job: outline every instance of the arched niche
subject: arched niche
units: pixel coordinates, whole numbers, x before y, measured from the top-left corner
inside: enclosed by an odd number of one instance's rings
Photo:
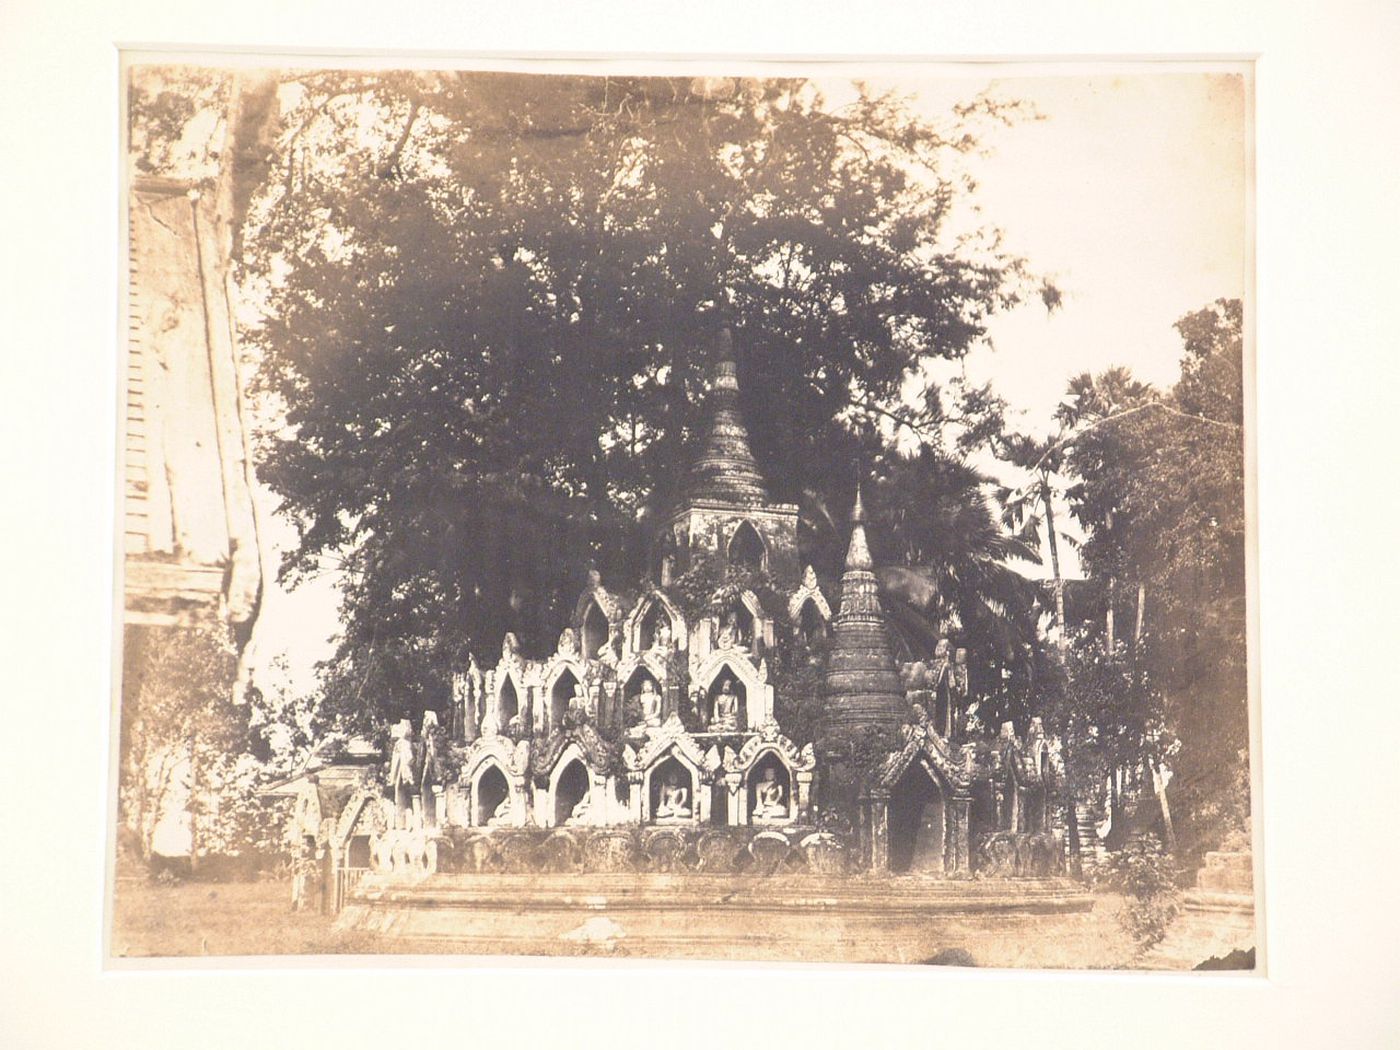
[[[810,645],[826,636],[827,630],[827,621],[813,598],[809,596],[802,603],[799,610],[796,626],[800,637],[804,644]]]
[[[608,617],[595,599],[590,599],[587,604],[581,621],[580,642],[583,654],[586,659],[598,659],[601,652],[608,639],[609,631]]]
[[[771,747],[763,750],[747,771],[742,784],[745,811],[751,823],[782,823],[790,821],[795,815],[794,781],[792,772],[779,752]],[[780,789],[782,811],[759,813],[759,791],[770,776]]]
[[[718,615],[715,630],[715,648],[720,649],[732,648],[747,651],[756,651],[756,642],[761,626],[754,610],[742,595],[733,601]]]
[[[553,824],[560,827],[571,822],[582,823],[586,818],[581,812],[575,820],[575,811],[579,804],[590,795],[592,781],[587,768],[579,757],[564,757],[559,763],[552,778]]]
[[[674,532],[667,530],[660,535],[653,552],[653,574],[660,587],[669,587],[677,572],[679,563],[679,544]]]
[[[480,827],[489,826],[494,821],[502,822],[497,816],[498,812],[503,814],[509,811],[509,805],[502,811],[502,806],[510,797],[509,781],[500,766],[492,760],[486,760],[473,775],[471,816],[473,825]]]
[[[559,671],[549,689],[547,713],[549,732],[557,731],[563,724],[564,715],[568,712],[571,701],[582,684],[579,678],[570,668],[566,667]]]
[[[653,649],[673,646],[676,635],[676,627],[670,614],[662,602],[653,599],[649,601],[638,623],[636,651],[645,652]],[[667,646],[662,646],[662,641],[669,638]]]
[[[730,566],[749,571],[762,571],[766,565],[766,547],[758,531],[750,521],[745,520],[739,523],[731,537],[728,545],[727,558]]]
[[[507,674],[502,677],[501,683],[497,691],[496,704],[496,716],[498,728],[503,731],[512,719],[519,715],[520,703],[518,691],[511,675]]]
[[[944,870],[944,853],[946,838],[947,807],[944,787],[922,761],[911,762],[892,788],[888,805],[888,830],[889,870],[893,873],[915,873],[942,874]]]
[[[652,823],[662,823],[692,821],[697,818],[698,792],[700,785],[698,772],[678,755],[674,750],[670,750],[647,771],[644,788],[648,802],[648,813]],[[678,785],[684,789],[684,812],[661,813],[665,803],[665,796],[668,785]]]

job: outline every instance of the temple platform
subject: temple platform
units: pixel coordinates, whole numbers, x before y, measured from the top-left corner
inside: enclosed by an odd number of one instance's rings
[[[337,926],[394,939],[405,952],[474,954],[639,956],[687,959],[919,963],[964,953],[980,965],[1007,965],[1007,946],[1018,939],[1055,937],[1058,924],[1082,923],[1095,901],[1081,884],[1065,878],[958,880],[911,876],[873,879],[803,874],[761,878],[727,875],[635,873],[577,875],[473,873],[413,876],[368,874],[349,892]]]

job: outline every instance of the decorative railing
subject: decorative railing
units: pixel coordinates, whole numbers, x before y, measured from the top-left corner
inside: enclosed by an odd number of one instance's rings
[[[676,826],[620,827],[451,829],[437,839],[436,871],[467,873],[516,873],[621,872],[745,874],[759,876],[802,873],[843,875],[856,867],[854,845],[844,837],[810,827],[777,829]]]
[[[336,871],[333,910],[337,913],[344,907],[345,903],[370,869],[366,868],[341,868]]]

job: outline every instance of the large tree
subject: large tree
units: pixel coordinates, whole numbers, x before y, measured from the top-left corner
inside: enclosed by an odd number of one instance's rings
[[[1221,300],[1183,317],[1176,325],[1184,344],[1181,379],[1168,391],[1158,393],[1120,369],[1073,379],[1061,420],[1076,431],[1066,459],[1077,480],[1068,493],[1072,511],[1087,533],[1081,556],[1091,582],[1090,600],[1102,611],[1100,647],[1114,624],[1132,615],[1132,660],[1142,664],[1151,686],[1165,699],[1166,725],[1181,744],[1173,760],[1172,810],[1185,826],[1183,847],[1189,852],[1208,844],[1247,812],[1247,759],[1248,741],[1242,349],[1242,306],[1238,300]]]
[[[695,424],[706,347],[720,323],[733,328],[751,439],[779,497],[843,505],[857,468],[912,434],[932,443],[944,418],[944,393],[917,378],[928,359],[961,357],[984,336],[986,318],[1037,287],[1021,261],[1000,251],[994,230],[952,238],[949,211],[968,188],[952,159],[978,146],[977,130],[1016,111],[984,97],[956,109],[940,127],[918,119],[897,99],[859,92],[835,106],[804,81],[696,80],[420,73],[301,76],[288,99],[274,176],[254,202],[243,280],[268,292],[262,388],[286,406],[286,425],[266,440],[261,472],[303,529],[285,569],[294,578],[335,557],[348,568],[343,644],[329,679],[360,696],[414,706],[438,703],[450,664],[515,630],[528,649],[553,638],[590,564],[624,586],[641,575],[646,516],[669,495]]]

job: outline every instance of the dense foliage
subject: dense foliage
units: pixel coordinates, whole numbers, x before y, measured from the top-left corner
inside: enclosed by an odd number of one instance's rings
[[[247,711],[228,702],[235,671],[234,653],[225,631],[211,627],[127,628],[124,638],[124,663],[119,745],[121,765],[119,801],[121,822],[132,833],[142,859],[150,858],[161,821],[178,812],[186,815],[195,858],[201,853],[203,833],[210,827],[212,788],[218,784],[220,767],[244,749]]]
[[[978,98],[937,128],[914,117],[897,99],[864,94],[832,107],[804,82],[421,74],[308,76],[282,122],[284,159],[253,206],[244,281],[269,291],[270,310],[259,333],[263,389],[286,406],[285,427],[267,436],[260,471],[303,528],[285,569],[293,578],[340,558],[348,570],[340,676],[361,694],[414,708],[442,704],[446,672],[468,645],[490,649],[508,629],[535,652],[551,644],[590,565],[624,588],[641,576],[649,497],[666,500],[694,431],[707,348],[721,322],[733,328],[749,431],[780,498],[847,506],[855,477],[904,432],[935,440],[949,393],[916,377],[925,360],[960,357],[984,335],[986,318],[1036,289],[1022,262],[1000,251],[993,231],[954,240],[944,232],[951,205],[966,188],[949,159],[976,147],[978,127],[1012,117],[1016,107]],[[909,381],[924,383],[912,409],[903,394]]]
[[[1081,555],[1089,580],[1089,609],[1096,610],[1093,633],[1105,642],[1110,622],[1117,624],[1117,636],[1139,646],[1142,669],[1165,708],[1165,720],[1180,743],[1170,793],[1185,832],[1184,851],[1192,854],[1247,818],[1247,799],[1235,787],[1247,771],[1248,736],[1243,421],[1243,311],[1239,301],[1219,301],[1186,316],[1176,325],[1184,343],[1181,380],[1169,391],[1157,392],[1121,370],[1073,379],[1062,420],[1079,429],[1066,460],[1077,481],[1068,492],[1070,507],[1087,534]],[[1225,799],[1234,799],[1233,812],[1221,811]]]

